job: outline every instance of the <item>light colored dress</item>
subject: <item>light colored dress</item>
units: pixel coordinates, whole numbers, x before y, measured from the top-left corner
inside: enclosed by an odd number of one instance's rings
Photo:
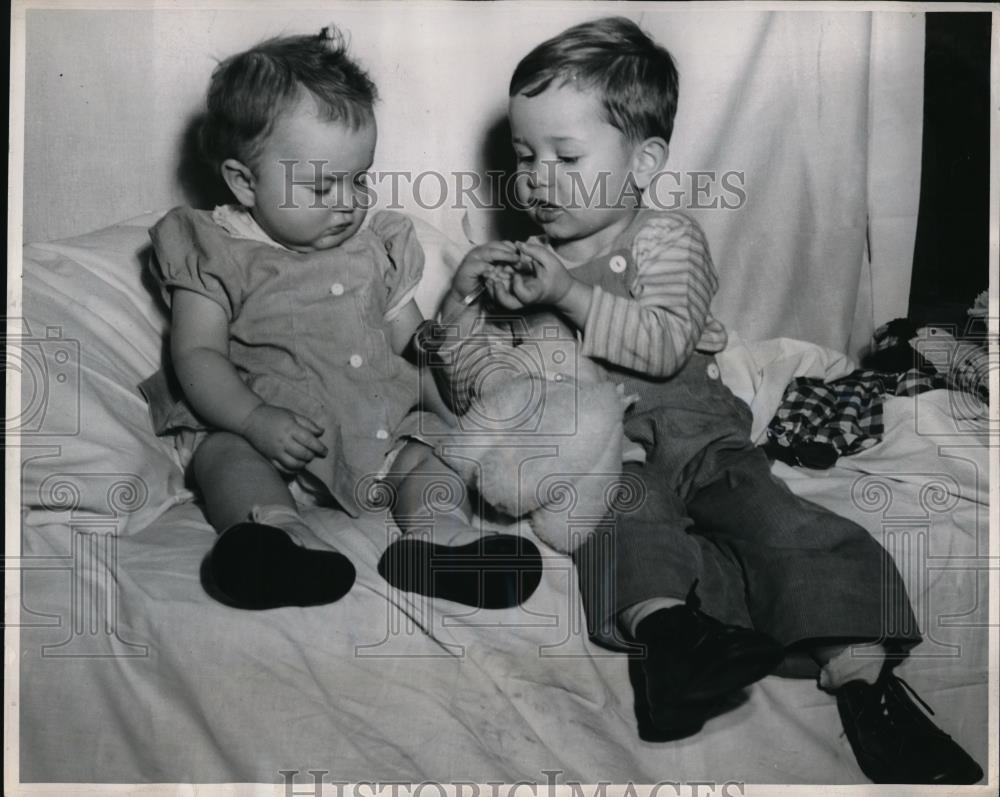
[[[228,205],[211,212],[176,207],[150,231],[155,251],[150,266],[168,304],[175,289],[191,290],[219,304],[229,321],[230,359],[247,385],[266,402],[308,417],[325,429],[321,439],[330,451],[326,457],[313,459],[299,477],[300,484],[313,494],[327,492],[351,515],[359,514],[373,476],[384,472],[386,458],[406,431],[444,423],[430,413],[409,413],[418,400],[418,369],[391,349],[388,324],[412,298],[423,271],[424,255],[408,218],[388,211],[374,214],[365,228],[334,249],[308,253],[294,252],[270,240],[244,209]],[[169,368],[165,368],[139,386],[148,401],[157,434],[178,434],[178,447],[193,450],[209,429],[185,400]]]

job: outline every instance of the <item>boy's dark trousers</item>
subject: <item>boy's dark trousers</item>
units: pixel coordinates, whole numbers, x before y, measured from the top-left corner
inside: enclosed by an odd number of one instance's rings
[[[902,579],[890,556],[863,527],[797,496],[771,474],[767,456],[750,442],[751,412],[721,381],[718,367],[712,356],[695,353],[681,371],[663,383],[625,377],[626,392],[640,394],[639,410],[626,418],[626,434],[646,448],[647,462],[626,464],[626,479],[639,479],[642,495],[613,517],[613,522],[577,550],[575,559],[590,632],[596,642],[621,649],[629,643],[617,626],[618,611],[657,596],[684,599],[697,578],[702,610],[722,622],[755,628],[787,646],[806,641],[894,641],[907,647],[921,639]]]

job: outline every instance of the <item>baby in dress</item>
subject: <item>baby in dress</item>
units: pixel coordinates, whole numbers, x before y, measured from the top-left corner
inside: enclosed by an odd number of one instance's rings
[[[289,486],[293,480],[322,502],[332,500],[354,517],[366,509],[373,477],[392,486],[394,515],[405,532],[424,525],[424,495],[406,486],[411,475],[449,472],[414,432],[446,432],[451,417],[429,379],[421,380],[408,352],[422,317],[413,298],[423,269],[423,254],[410,221],[397,213],[377,212],[363,230],[370,198],[366,181],[374,156],[377,135],[373,106],[378,92],[366,73],[347,55],[341,36],[327,27],[317,36],[277,37],[223,61],[213,73],[202,135],[203,152],[225,182],[237,203],[205,211],[177,207],[151,230],[155,253],[151,266],[171,309],[170,353],[176,384],[162,371],[142,384],[158,434],[173,434],[203,499],[207,518],[219,533],[203,569],[203,582],[210,594],[228,605],[254,610],[335,602],[349,590],[356,576],[352,563],[304,523]],[[533,592],[541,573],[540,554],[528,541],[497,534],[484,536],[469,526],[467,505],[433,513],[435,533],[447,543],[425,547],[462,563],[437,573],[440,596],[486,606],[512,605]]]

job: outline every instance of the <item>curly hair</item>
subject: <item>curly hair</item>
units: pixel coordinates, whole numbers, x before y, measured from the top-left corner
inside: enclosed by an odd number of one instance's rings
[[[203,157],[216,168],[226,159],[234,157],[251,166],[258,154],[261,143],[272,130],[278,117],[307,93],[315,99],[328,121],[340,121],[355,130],[371,121],[378,91],[367,74],[348,54],[345,39],[336,27],[325,27],[318,35],[301,35],[271,38],[250,49],[225,59],[213,71],[207,95],[207,112],[200,130],[200,146]]]

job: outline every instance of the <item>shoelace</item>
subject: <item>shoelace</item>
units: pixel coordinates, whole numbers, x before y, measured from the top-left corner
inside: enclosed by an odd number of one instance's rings
[[[913,730],[918,730],[932,736],[948,736],[927,719],[925,726],[915,725],[911,722],[900,722],[899,716],[893,717],[890,710],[890,701],[895,702],[905,709],[905,704],[903,703],[904,695],[899,694],[899,690],[893,688],[891,684],[886,684],[881,693],[879,706],[883,719],[889,721],[893,726],[904,725],[910,725]],[[909,683],[897,675],[893,677],[912,698],[930,715],[936,715],[933,710],[919,695]]]
[[[895,678],[918,703],[931,715],[935,715],[935,713],[931,707],[923,700],[911,685],[901,677],[897,675]]]
[[[696,611],[700,609],[701,601],[696,592],[696,591],[700,578],[695,578],[685,599],[685,605],[689,608]]]

